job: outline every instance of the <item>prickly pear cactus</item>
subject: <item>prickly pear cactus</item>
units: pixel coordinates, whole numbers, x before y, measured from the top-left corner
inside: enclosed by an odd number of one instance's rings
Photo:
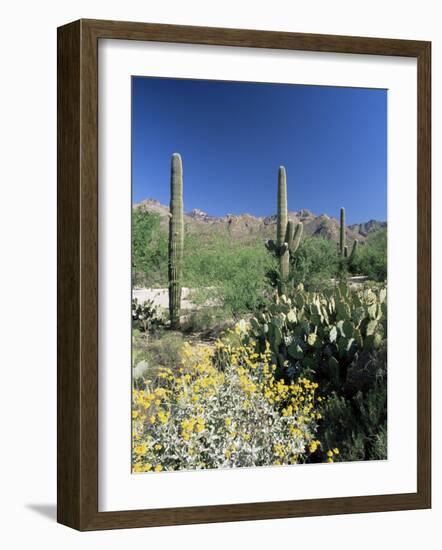
[[[304,290],[303,285],[299,285],[292,300],[284,297],[250,320],[250,336],[257,343],[260,353],[268,348],[272,355],[272,361],[278,366],[279,374],[290,377],[292,373],[300,373],[307,369],[319,370],[329,381],[331,389],[336,389],[346,383],[348,368],[355,362],[369,360],[374,352],[387,345],[387,289],[382,285],[373,289],[350,290],[344,282],[332,289],[319,292],[309,292]]]
[[[179,325],[180,319],[181,297],[181,283],[183,256],[184,230],[183,205],[183,173],[181,156],[177,153],[173,153],[171,163],[170,198],[169,244],[169,262],[168,266],[169,282],[169,307],[171,327],[176,329]]]

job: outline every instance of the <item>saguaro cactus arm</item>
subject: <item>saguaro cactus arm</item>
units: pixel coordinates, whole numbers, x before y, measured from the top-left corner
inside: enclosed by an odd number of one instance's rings
[[[358,240],[354,240],[350,254],[349,259],[351,261],[354,259],[357,253],[358,249]]]
[[[294,231],[293,237],[290,244],[289,242],[289,245],[290,253],[293,254],[296,252],[299,246],[303,232],[303,225],[302,223],[298,223],[295,230]],[[294,222],[290,222],[288,223],[292,223]]]
[[[173,153],[171,163],[170,198],[169,240],[169,309],[171,325],[174,329],[179,326],[179,319],[181,304],[181,284],[183,253],[184,235],[183,198],[183,173],[181,156],[177,153]]]
[[[293,221],[292,222],[291,220],[287,222],[285,238],[284,240],[287,244],[290,250],[293,243],[294,236],[295,232],[295,229]]]

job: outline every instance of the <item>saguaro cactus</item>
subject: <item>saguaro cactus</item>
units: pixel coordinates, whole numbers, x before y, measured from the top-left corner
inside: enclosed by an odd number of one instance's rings
[[[280,250],[279,254],[280,264],[280,293],[284,294],[286,290],[286,284],[289,277],[289,269],[290,253],[285,239],[288,227],[287,226],[288,217],[287,198],[287,193],[286,172],[284,167],[280,165],[278,172],[278,192],[277,215],[277,245]]]
[[[181,156],[177,153],[173,153],[171,163],[170,198],[169,242],[169,261],[168,265],[169,283],[169,308],[171,327],[178,328],[180,321],[181,295],[181,283],[183,256],[184,230],[183,205],[183,173]]]
[[[284,242],[286,233],[288,216],[287,199],[287,191],[286,172],[284,166],[280,166],[278,172],[278,186],[277,209],[277,243],[280,247]]]
[[[354,240],[350,254],[348,252],[348,246],[346,245],[345,222],[345,208],[342,207],[340,210],[340,234],[339,238],[338,251],[340,258],[340,262],[341,270],[344,270],[345,266],[345,261],[351,262],[355,256],[357,252],[358,246],[358,241]]]
[[[272,240],[268,241],[266,245],[268,249],[274,252],[279,258],[279,270],[280,272],[278,290],[279,295],[285,294],[287,289],[287,283],[289,278],[290,260],[290,255],[295,253],[299,246],[303,229],[302,223],[298,223],[295,228],[293,221],[288,221],[287,196],[287,191],[286,172],[284,166],[280,166],[278,173],[277,217],[277,233],[276,242]]]
[[[339,244],[340,256],[343,257],[345,256],[345,208],[341,207],[340,212],[340,237]]]

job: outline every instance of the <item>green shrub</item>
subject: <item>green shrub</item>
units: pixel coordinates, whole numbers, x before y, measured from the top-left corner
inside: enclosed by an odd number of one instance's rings
[[[380,380],[367,392],[358,392],[353,396],[348,398],[334,394],[325,401],[322,413],[323,420],[320,424],[317,435],[323,448],[339,448],[341,459],[345,461],[360,460],[385,460],[387,456],[387,389],[386,380]]]
[[[266,272],[275,265],[275,259],[269,255],[261,242],[257,240],[251,240],[247,242],[238,242],[228,237],[214,236],[208,237],[191,235],[186,238],[185,245],[184,269],[183,273],[186,286],[197,289],[201,297],[224,308],[226,314],[234,317],[260,308],[268,299],[271,289],[266,278]]]
[[[352,274],[358,274],[367,276],[376,281],[385,281],[387,278],[387,230],[381,229],[369,235],[365,244],[359,247],[357,253],[350,264],[349,269]]]
[[[331,241],[322,237],[304,237],[301,242],[297,251],[291,258],[291,268],[290,270],[292,287],[302,283],[307,290],[315,291],[330,287],[332,278],[336,276],[339,268],[339,259],[336,252],[336,245]]]
[[[183,334],[165,329],[159,331],[147,339],[144,332],[140,333],[138,329],[133,329],[132,334],[132,364],[135,384],[137,388],[143,386],[142,380],[139,379],[137,372],[141,375],[155,379],[158,375],[162,368],[166,368],[175,367],[179,364],[181,356],[181,350],[184,343],[184,339]]]
[[[132,211],[132,277],[134,286],[145,286],[150,287],[167,286],[168,244],[167,233],[160,228],[160,218],[159,214],[147,212],[141,209],[137,209]]]
[[[386,460],[388,457],[388,450],[387,425],[385,421],[385,424],[381,426],[377,432],[373,437],[371,443],[370,454],[369,458],[373,460]]]
[[[213,337],[217,336],[225,329],[232,325],[228,312],[222,308],[218,307],[199,307],[201,308],[191,311],[186,315],[181,327],[182,332],[187,333],[198,333],[203,337]]]

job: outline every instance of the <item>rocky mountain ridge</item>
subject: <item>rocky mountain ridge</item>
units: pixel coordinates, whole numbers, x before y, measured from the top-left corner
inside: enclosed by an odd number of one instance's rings
[[[238,215],[228,214],[222,217],[213,216],[199,209],[194,209],[184,215],[186,230],[190,233],[206,233],[210,234],[217,232],[230,235],[235,238],[244,238],[261,237],[265,239],[274,238],[276,231],[276,214],[263,217],[259,217],[246,213]],[[288,213],[289,219],[298,222],[302,222],[304,226],[304,235],[319,236],[338,242],[339,238],[339,220],[326,214],[316,215],[307,209]],[[371,232],[387,228],[387,221],[370,220],[369,221],[357,224],[353,224],[346,227],[346,238],[350,243],[355,239],[363,243]],[[169,207],[154,199],[147,199],[133,206],[134,210],[141,210],[159,214],[162,226],[167,227],[169,218]]]

